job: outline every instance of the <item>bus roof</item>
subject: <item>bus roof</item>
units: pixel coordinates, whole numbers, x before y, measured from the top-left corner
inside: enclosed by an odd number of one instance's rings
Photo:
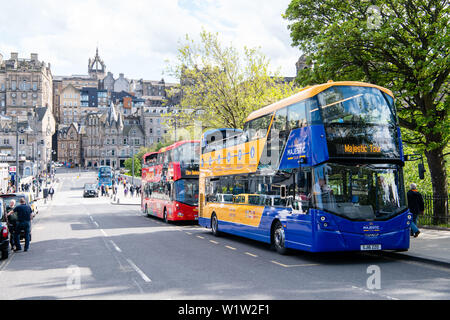
[[[142,157],[144,160],[148,157],[155,154],[157,154],[160,152],[151,152],[144,154]]]
[[[391,91],[385,88],[375,85],[368,83],[353,81],[340,81],[336,82],[332,81],[328,81],[327,83],[311,86],[305,87],[298,93],[269,105],[262,108],[253,112],[247,117],[246,122],[274,112],[285,107],[308,98],[312,97],[325,90],[333,86],[360,86],[377,88],[378,89],[393,97],[393,95]]]
[[[180,141],[176,142],[173,144],[166,147],[161,148],[159,151],[159,153],[162,153],[176,148],[184,144],[189,143],[200,143],[200,140],[182,140],[184,141]]]

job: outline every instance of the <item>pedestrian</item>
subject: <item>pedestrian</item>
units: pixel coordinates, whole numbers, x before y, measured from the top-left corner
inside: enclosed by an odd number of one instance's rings
[[[53,186],[50,186],[49,193],[51,200],[53,199],[54,191],[55,193]]]
[[[16,248],[15,241],[15,231],[17,223],[17,214],[14,213],[13,210],[15,207],[15,200],[11,200],[7,206],[6,207],[6,211],[8,227],[10,235],[10,242],[11,248],[14,250]]]
[[[407,193],[408,207],[410,211],[413,215],[413,221],[411,222],[411,226],[412,236],[416,237],[420,234],[420,230],[418,229],[417,224],[418,214],[422,215],[424,212],[424,201],[422,196],[420,192],[418,192],[416,183],[411,183],[410,185],[410,189]]]
[[[101,195],[104,196],[105,196],[105,187],[102,183],[101,188]]]
[[[17,214],[17,223],[15,231],[15,241],[16,249],[13,251],[18,251],[22,250],[20,242],[20,234],[22,230],[24,231],[25,243],[24,251],[28,251],[29,247],[30,239],[30,234],[32,215],[32,210],[30,206],[26,202],[24,198],[20,198],[19,202],[20,204],[13,209],[13,212]]]
[[[127,195],[128,189],[125,185],[124,191],[124,195],[126,198]]]

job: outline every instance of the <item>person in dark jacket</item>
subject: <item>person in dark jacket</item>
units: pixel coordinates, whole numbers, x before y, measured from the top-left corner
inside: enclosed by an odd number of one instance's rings
[[[411,222],[411,226],[412,236],[417,237],[420,233],[419,229],[417,227],[417,219],[419,214],[423,214],[424,212],[424,201],[422,196],[420,192],[418,192],[417,187],[415,183],[411,183],[410,188],[410,189],[407,193],[408,207],[410,211],[413,215],[413,221]]]
[[[19,202],[21,203],[13,209],[13,212],[17,214],[17,223],[15,232],[15,243],[16,247],[15,251],[21,251],[20,236],[21,230],[24,230],[25,236],[25,246],[24,251],[28,251],[29,247],[30,239],[30,235],[32,215],[32,210],[30,206],[26,204],[25,198],[21,198]]]
[[[15,231],[17,223],[17,216],[18,215],[14,214],[13,210],[15,207],[16,203],[14,199],[9,202],[10,203],[6,206],[6,210],[8,225],[8,227],[10,235],[10,241],[11,249],[15,250],[16,246],[15,241]]]

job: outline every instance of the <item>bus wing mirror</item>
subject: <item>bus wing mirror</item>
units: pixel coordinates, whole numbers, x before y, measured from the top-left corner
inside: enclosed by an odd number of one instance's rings
[[[282,199],[285,199],[286,197],[286,186],[281,186],[280,191],[280,195]]]
[[[424,164],[423,163],[419,163],[418,166],[419,177],[422,181],[425,178],[424,175],[426,171],[424,167]]]

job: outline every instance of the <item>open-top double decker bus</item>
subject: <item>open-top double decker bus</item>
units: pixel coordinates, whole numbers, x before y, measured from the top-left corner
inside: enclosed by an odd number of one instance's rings
[[[326,251],[381,250],[408,250],[409,244],[411,215],[406,206],[402,169],[404,158],[392,91],[375,85],[359,82],[330,82],[309,87],[292,96],[251,113],[246,120],[243,133],[220,140],[220,134],[214,139],[202,137],[203,144],[200,162],[199,193],[199,224],[212,230],[215,235],[225,232],[273,244],[279,253],[284,253],[290,248],[315,252]]]
[[[141,206],[143,211],[148,215],[152,215],[161,218],[165,221],[192,220],[197,220],[198,216],[198,211],[197,207],[198,199],[198,183],[200,146],[200,142],[195,140],[177,142],[154,153],[150,153],[143,156],[142,183],[142,195]]]

